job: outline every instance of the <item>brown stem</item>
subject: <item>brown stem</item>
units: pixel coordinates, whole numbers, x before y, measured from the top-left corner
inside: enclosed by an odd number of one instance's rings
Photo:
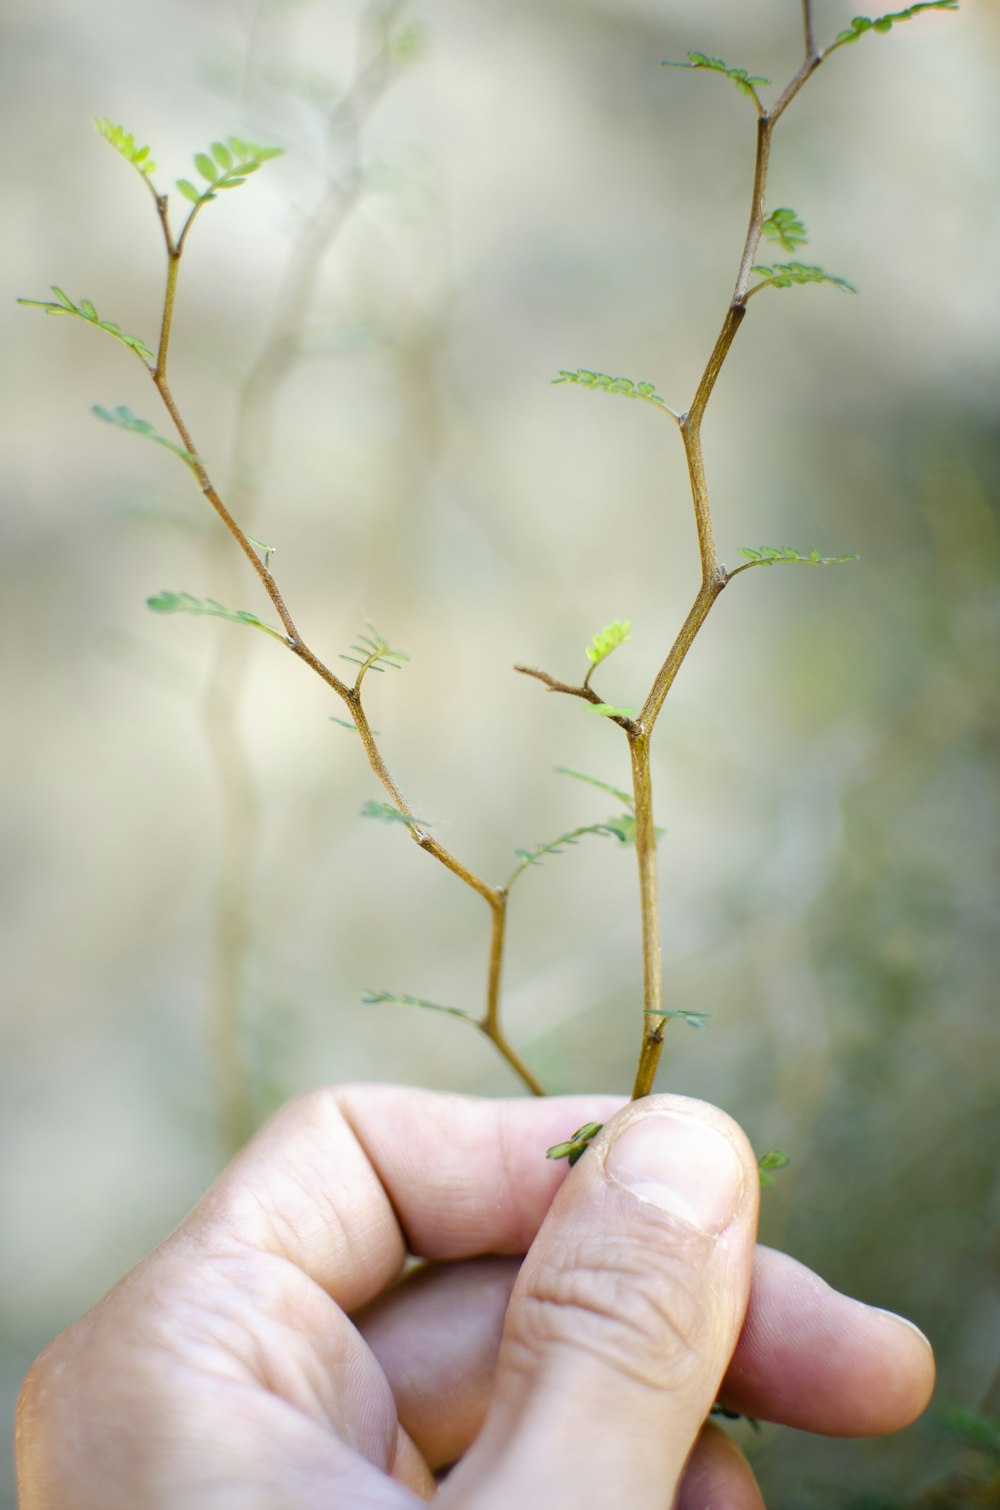
[[[646,735],[638,734],[629,738],[636,827],[636,848],[639,876],[643,963],[643,1021],[642,1044],[633,1091],[633,1100],[651,1093],[662,1044],[665,1021],[662,1011],[662,969],[658,901],[656,838],[653,812],[648,740]]]
[[[485,1015],[476,1024],[533,1094],[540,1097],[546,1094],[542,1084],[509,1043],[500,1026],[500,995],[502,970],[504,955],[508,895],[506,889],[502,888],[495,893],[495,900],[491,903],[492,915],[491,943]]]

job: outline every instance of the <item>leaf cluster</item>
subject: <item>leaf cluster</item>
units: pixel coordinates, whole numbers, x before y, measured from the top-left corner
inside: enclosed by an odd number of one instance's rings
[[[770,1150],[761,1156],[758,1160],[759,1181],[762,1189],[770,1188],[774,1183],[774,1173],[786,1167],[791,1162],[788,1154],[781,1150]]]
[[[341,653],[339,658],[359,667],[355,685],[359,687],[364,677],[370,669],[381,674],[388,669],[401,669],[401,663],[408,660],[409,656],[400,650],[393,649],[370,621],[366,627],[369,632],[360,634],[350,648],[355,654]]]
[[[748,565],[757,566],[771,566],[784,563],[806,564],[812,566],[823,566],[846,563],[858,559],[855,553],[837,556],[823,556],[816,548],[805,554],[790,546],[780,547],[762,546],[758,548],[739,547],[740,554],[747,558]],[[737,571],[748,569],[741,566]]]
[[[594,667],[600,664],[616,649],[630,640],[631,621],[614,620],[595,635],[586,650],[586,655]]]
[[[886,14],[874,19],[861,16],[853,18],[848,28],[838,34],[828,53],[841,46],[853,43],[869,32],[887,34],[895,23],[911,20],[921,13],[934,10],[947,11],[954,11],[958,9],[958,0],[923,0],[923,3],[914,4],[901,11]]]
[[[200,458],[158,432],[150,421],[138,418],[128,406],[121,405],[112,411],[102,405],[94,404],[90,412],[103,421],[138,435],[166,448],[176,455],[190,467],[195,468],[200,464]]]
[[[753,272],[761,276],[763,281],[757,284],[749,291],[748,296],[767,286],[781,288],[812,283],[830,283],[849,293],[857,293],[857,289],[845,279],[828,273],[819,266],[803,264],[799,262],[789,262],[770,265],[754,265]]]
[[[210,598],[199,598],[189,593],[164,590],[160,593],[147,599],[147,605],[152,611],[165,614],[182,612],[191,614],[220,617],[229,621],[250,625],[285,643],[285,636],[281,631],[265,623],[248,610],[234,610]]]
[[[784,251],[793,252],[803,245],[807,244],[807,234],[804,224],[792,208],[782,207],[774,210],[763,220],[762,231],[766,239],[779,244]]]
[[[193,160],[197,171],[206,182],[206,188],[200,188],[187,179],[177,179],[176,185],[179,192],[196,207],[214,199],[219,191],[230,190],[242,185],[250,175],[258,171],[264,162],[282,155],[284,149],[257,145],[232,135],[225,141],[212,142],[209,151],[196,153]]]
[[[634,382],[627,378],[585,369],[561,370],[557,378],[552,380],[553,384],[568,383],[644,401],[670,414],[674,413],[656,391],[654,384],[647,382]]]
[[[367,799],[360,810],[360,816],[389,824],[398,823],[411,829],[415,827],[426,828],[433,827],[430,823],[415,816],[406,814],[392,804],[374,799]]]
[[[364,1005],[384,1004],[409,1005],[461,1018],[474,1023],[475,1019],[465,1010],[437,1003],[408,994],[399,995],[388,992],[368,989],[363,998]]]
[[[93,123],[99,134],[121,155],[145,177],[149,178],[157,166],[150,156],[150,148],[146,146],[139,146],[131,133],[127,132],[123,126],[116,124],[105,118],[96,118]]]
[[[582,1157],[593,1138],[601,1131],[603,1124],[595,1122],[587,1122],[568,1139],[549,1148],[545,1154],[548,1159],[559,1160],[566,1157],[571,1167]]]
[[[145,365],[153,360],[153,353],[140,338],[122,331],[116,323],[100,319],[91,300],[83,299],[78,306],[58,286],[52,285],[52,291],[56,296],[56,301],[46,301],[23,298],[18,298],[17,302],[22,305],[41,308],[46,314],[73,316],[86,322],[109,334],[135,353]]]
[[[720,59],[710,57],[698,51],[689,51],[686,61],[665,61],[662,66],[705,69],[717,72],[730,79],[742,93],[749,97],[762,112],[763,107],[757,92],[757,86],[770,84],[771,80],[761,76],[751,76],[745,68],[730,66]]]

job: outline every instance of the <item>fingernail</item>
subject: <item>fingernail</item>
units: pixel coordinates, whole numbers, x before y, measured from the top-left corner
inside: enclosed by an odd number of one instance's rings
[[[933,1346],[928,1338],[918,1325],[906,1317],[881,1307],[870,1307],[878,1313],[889,1318],[894,1322],[901,1324],[917,1335],[929,1351],[933,1352]]]
[[[651,1112],[628,1122],[612,1143],[605,1157],[605,1170],[612,1180],[638,1197],[712,1236],[721,1233],[731,1222],[740,1203],[744,1185],[744,1170],[731,1143],[719,1132],[698,1118]]]

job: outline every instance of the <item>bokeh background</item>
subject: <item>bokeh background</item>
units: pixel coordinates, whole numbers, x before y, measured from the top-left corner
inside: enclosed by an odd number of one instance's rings
[[[484,986],[487,910],[396,830],[359,819],[376,784],[320,682],[263,636],[215,620],[153,617],[143,600],[165,586],[267,613],[268,606],[173,457],[91,419],[90,403],[124,403],[161,424],[155,394],[129,352],[89,329],[14,306],[57,283],[149,341],[157,328],[163,254],[149,196],[88,124],[106,114],[152,144],[162,185],[191,172],[190,154],[231,131],[289,152],[203,214],[184,264],[173,361],[174,390],[215,476],[246,503],[306,638],[331,659],[369,618],[412,660],[370,689],[370,710],[390,766],[419,812],[471,866],[500,881],[521,847],[607,816],[614,799],[552,772],[561,763],[627,785],[625,744],[614,727],[510,671],[517,660],[575,679],[592,633],[616,616],[635,628],[598,683],[611,701],[638,704],[692,597],[698,567],[681,448],[671,423],[643,405],[549,384],[560,368],[586,366],[648,380],[683,409],[722,321],[745,228],[753,147],[752,107],[724,79],[659,67],[695,47],[782,81],[798,64],[800,8],[789,0],[431,0],[374,12],[357,1],[7,0],[0,60],[5,141],[2,263],[3,634],[0,1396],[5,1423],[31,1357],[177,1223],[220,1161],[211,1047],[219,876],[246,911],[245,1039],[260,1114],[304,1087],[353,1076],[495,1094],[519,1091],[488,1045],[451,1018],[361,1002],[371,986],[476,1007]],[[671,1030],[660,1085],[717,1100],[793,1162],[765,1200],[764,1235],[866,1300],[908,1313],[933,1337],[941,1365],[936,1406],[997,1404],[997,1079],[1000,207],[1000,10],[981,0],[845,48],[812,81],[778,132],[768,199],[804,216],[813,259],[860,286],[858,300],[821,286],[756,297],[710,408],[704,435],[722,559],[765,542],[860,555],[852,567],[748,572],[723,595],[675,687],[655,739],[667,996],[674,1007],[712,1013],[709,1031]],[[512,905],[505,1013],[511,1035],[552,1090],[628,1088],[636,1051],[640,977],[633,854],[597,837],[523,877]],[[935,1415],[891,1442],[829,1443],[766,1427],[749,1445],[770,1506],[902,1505],[953,1466],[957,1450]],[[246,390],[302,236],[323,244],[304,340],[256,411]],[[367,83],[360,136],[338,105],[368,63]],[[845,25],[853,6],[818,0],[821,40]],[[6,1456],[0,1504],[14,1504]]]

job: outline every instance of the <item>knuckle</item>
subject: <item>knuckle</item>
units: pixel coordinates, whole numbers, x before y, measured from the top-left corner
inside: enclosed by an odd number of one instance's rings
[[[701,1377],[709,1327],[707,1307],[700,1288],[698,1271],[679,1253],[657,1249],[652,1251],[632,1242],[613,1244],[604,1238],[578,1241],[560,1255],[559,1261],[533,1273],[510,1313],[505,1341],[509,1363],[530,1372],[537,1367],[539,1354],[555,1348],[585,1356],[624,1377],[657,1390],[683,1391]]]

